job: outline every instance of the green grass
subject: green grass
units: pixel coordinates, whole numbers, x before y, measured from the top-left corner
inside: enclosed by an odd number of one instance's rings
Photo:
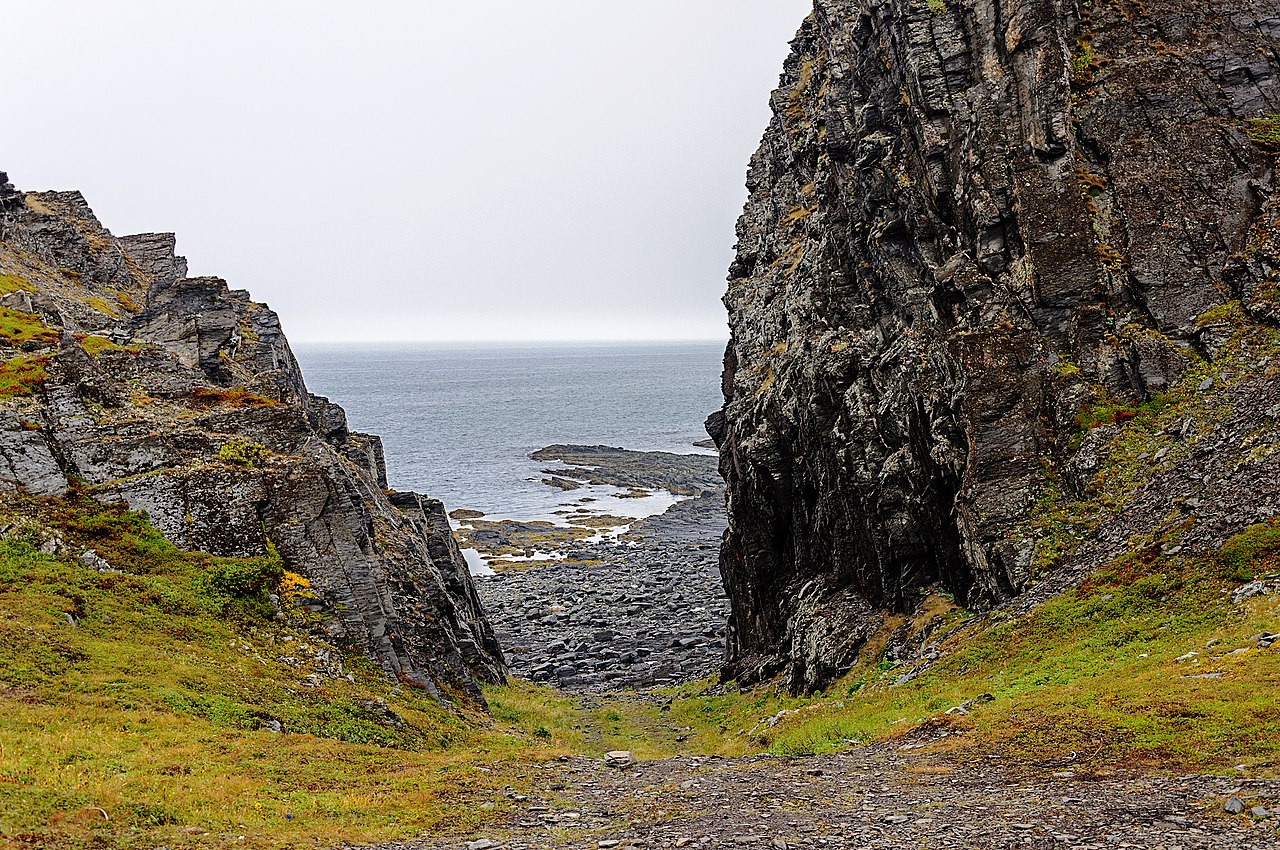
[[[0,295],[7,294],[19,291],[33,292],[35,289],[31,283],[25,279],[14,275],[0,274]]]
[[[97,357],[107,352],[122,352],[137,353],[142,349],[134,346],[121,346],[104,337],[96,335],[77,335],[76,338],[84,351],[92,357]]]
[[[12,309],[0,308],[0,337],[15,345],[19,345],[33,341],[43,343],[58,343],[61,334],[56,330],[48,328],[38,316]]]
[[[253,467],[265,461],[269,454],[267,448],[262,444],[240,438],[232,438],[219,448],[218,457],[225,462],[238,465]]]
[[[515,782],[524,765],[562,752],[553,736],[532,734],[545,719],[526,732],[518,725],[491,725],[475,707],[443,708],[418,689],[403,689],[358,657],[344,656],[312,635],[276,620],[265,593],[284,576],[274,555],[239,560],[184,552],[171,545],[140,516],[73,495],[64,500],[3,499],[0,524],[17,523],[18,533],[0,542],[0,845],[59,847],[284,847],[410,837],[421,832],[466,828],[502,813],[502,787]],[[317,688],[307,686],[306,676],[324,667],[312,650],[326,648],[355,679],[328,675]],[[101,573],[84,566],[76,556],[91,547],[121,573]],[[555,701],[518,688],[512,690],[547,715]],[[54,529],[66,548],[58,557],[38,551]],[[370,705],[379,698],[402,720],[398,728]],[[267,731],[272,722],[283,725],[285,735]]]
[[[17,521],[18,533],[0,543],[0,842],[23,847],[294,847],[368,842],[463,830],[504,814],[504,788],[528,788],[540,762],[560,754],[629,749],[642,759],[681,754],[825,753],[860,742],[915,736],[922,729],[954,732],[935,745],[962,759],[999,751],[1016,763],[1035,765],[1078,753],[1077,768],[1231,771],[1273,776],[1280,761],[1280,721],[1272,705],[1280,684],[1280,651],[1252,648],[1252,635],[1280,630],[1280,600],[1261,596],[1234,607],[1225,591],[1257,575],[1280,573],[1280,522],[1252,526],[1207,556],[1166,555],[1181,527],[1143,542],[1081,586],[1016,619],[980,618],[938,595],[909,621],[892,617],[847,676],[820,694],[800,698],[768,687],[740,692],[729,683],[699,682],[655,694],[573,698],[527,683],[486,689],[491,718],[469,706],[447,711],[416,689],[403,689],[358,657],[344,656],[301,627],[301,615],[279,622],[267,594],[277,587],[285,598],[306,592],[305,581],[283,572],[275,555],[232,560],[178,550],[137,515],[74,495],[59,501],[0,496],[0,526]],[[1233,304],[1211,316],[1238,330],[1212,363],[1194,360],[1182,382],[1156,401],[1138,405],[1104,402],[1083,412],[1080,424],[1120,423],[1088,500],[1073,501],[1053,468],[1028,533],[1037,540],[1037,564],[1053,566],[1110,514],[1122,510],[1156,466],[1152,453],[1168,446],[1171,460],[1193,447],[1204,427],[1228,413],[1214,394],[1196,390],[1206,376],[1219,388],[1248,377],[1263,353],[1280,352],[1280,332],[1250,324]],[[909,682],[882,651],[892,630],[919,629],[936,618],[963,629],[947,641],[935,666]],[[342,659],[345,673],[308,688],[307,675],[325,668],[303,644]],[[122,573],[98,573],[77,560],[83,548],[93,548]],[[1197,423],[1182,442],[1164,433],[1174,420]],[[66,550],[55,556],[38,551],[52,531],[60,535]],[[947,709],[986,694],[966,715],[944,715]],[[391,725],[372,701],[381,700],[403,722]]]
[[[1235,656],[1227,652],[1252,645],[1252,635],[1280,626],[1280,602],[1262,596],[1237,609],[1222,592],[1250,575],[1280,571],[1280,524],[1271,523],[1248,529],[1210,557],[1188,560],[1160,556],[1154,548],[1123,558],[1075,591],[1065,593],[1021,618],[979,625],[952,642],[942,660],[916,680],[897,685],[902,670],[883,664],[874,651],[825,693],[800,698],[765,689],[742,694],[703,685],[682,688],[665,715],[673,724],[692,727],[692,749],[731,756],[763,751],[789,755],[831,752],[857,742],[896,738],[925,725],[964,733],[947,739],[946,748],[959,755],[1001,751],[1027,764],[1078,754],[1081,767],[1097,769],[1132,767],[1226,771],[1243,764],[1253,773],[1274,775],[1280,755],[1280,722],[1271,705],[1280,682],[1280,652],[1254,648]],[[985,694],[992,698],[961,716],[946,716],[945,710]],[[784,710],[794,712],[769,728],[759,722]],[[1202,654],[1190,664],[1174,661],[1191,650]],[[1209,672],[1218,678],[1187,678]]]
[[[30,396],[42,390],[47,376],[48,356],[16,356],[0,362],[0,398]]]

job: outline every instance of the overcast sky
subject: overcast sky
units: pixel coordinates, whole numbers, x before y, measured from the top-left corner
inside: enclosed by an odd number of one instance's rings
[[[174,231],[194,274],[217,274],[277,309],[293,341],[480,339],[711,339],[727,337],[721,303],[748,158],[760,138],[788,44],[811,0],[421,0],[417,2],[42,0],[4,4],[5,127],[0,136],[0,167],[20,189],[80,189],[112,232]]]

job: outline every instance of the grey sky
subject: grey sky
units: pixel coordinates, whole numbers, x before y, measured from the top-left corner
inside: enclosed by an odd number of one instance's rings
[[[42,0],[4,4],[6,127],[0,139],[0,166],[21,189],[80,189],[114,233],[174,230],[195,274],[218,274],[276,308],[293,340],[716,338],[725,336],[721,296],[748,162],[768,118],[768,97],[809,0],[424,0],[417,2]]]

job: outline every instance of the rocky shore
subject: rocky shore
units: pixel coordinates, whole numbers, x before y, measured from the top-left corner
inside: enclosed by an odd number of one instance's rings
[[[542,558],[477,579],[478,591],[515,676],[579,691],[662,685],[704,676],[718,667],[724,656],[727,607],[718,569],[718,545],[726,524],[722,491],[715,485],[714,457],[589,447],[553,446],[534,454],[535,458],[572,462],[598,483],[649,491],[674,487],[700,494],[680,502],[658,516],[629,522],[626,532],[615,538],[585,540],[560,526],[539,527],[529,523],[502,522],[471,530],[468,539],[481,546],[488,542],[510,552],[516,539],[529,545],[530,535],[542,530]],[[594,533],[590,518],[579,528],[583,534]]]

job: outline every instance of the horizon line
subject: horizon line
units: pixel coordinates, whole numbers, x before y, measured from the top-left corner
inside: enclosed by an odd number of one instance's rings
[[[586,344],[590,345],[611,344],[726,344],[729,340],[725,338],[698,337],[700,338],[607,338],[589,339],[569,338],[565,339],[531,338],[526,339],[512,338],[440,339],[395,339],[391,340],[353,339],[314,339],[290,340],[289,345],[417,345],[536,344],[561,345],[568,344]]]

